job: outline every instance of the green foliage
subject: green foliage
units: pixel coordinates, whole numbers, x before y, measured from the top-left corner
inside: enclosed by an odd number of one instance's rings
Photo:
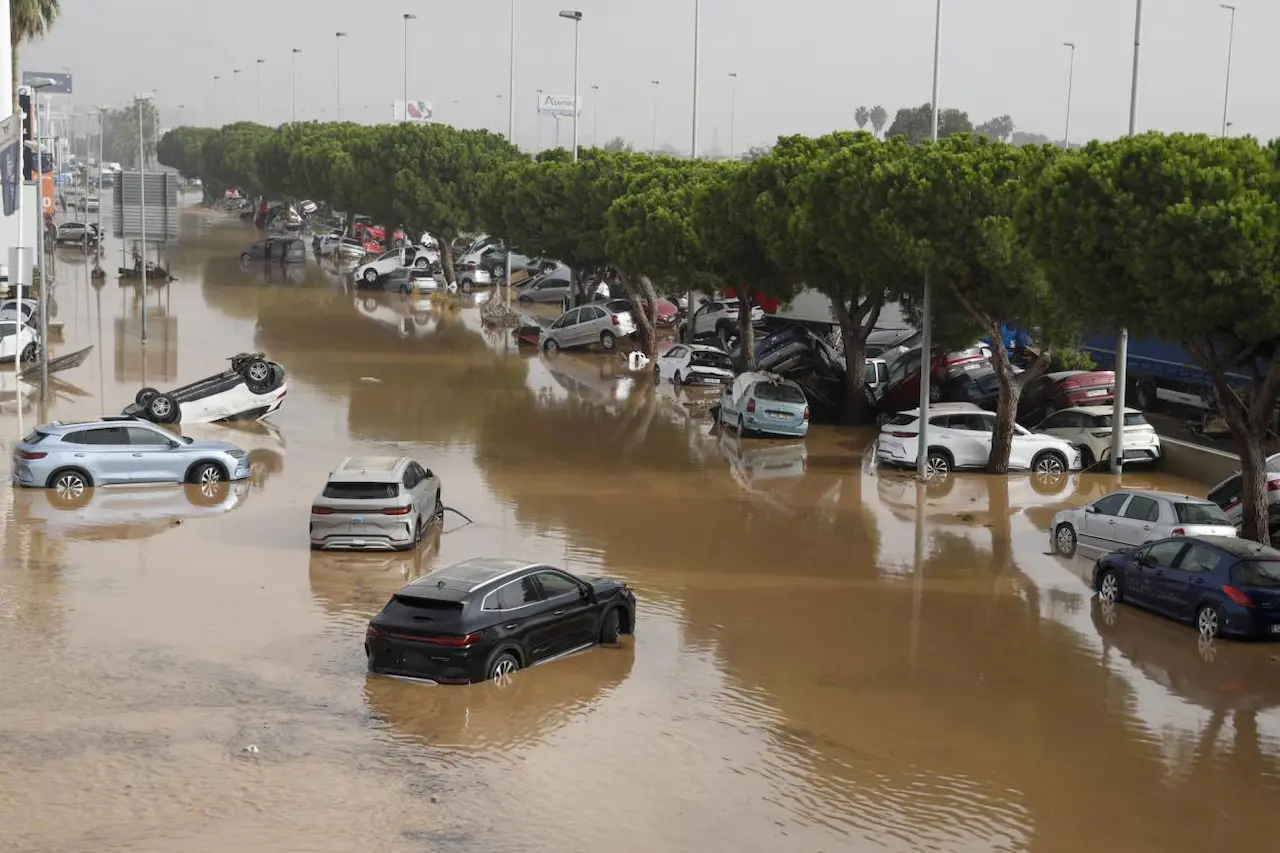
[[[265,191],[257,169],[257,147],[275,130],[252,122],[240,122],[224,126],[206,139],[202,151],[205,168],[209,177],[222,186],[238,188],[252,195],[258,195]]]
[[[121,108],[107,111],[104,118],[103,153],[106,160],[128,164],[135,169],[138,165],[139,151],[139,130],[141,126],[146,159],[150,160],[156,156],[158,141],[154,132],[158,126],[156,107],[151,100],[142,100],[141,105],[141,125],[139,121],[139,105],[135,104]]]
[[[11,98],[14,112],[18,112],[18,89],[21,84],[20,71],[19,50],[22,44],[44,36],[56,24],[61,12],[59,0],[10,0],[11,68],[12,73],[11,88]]]
[[[869,116],[874,135],[880,136],[888,120],[888,114],[886,109],[882,105],[877,105],[871,109]]]
[[[201,177],[207,175],[203,152],[203,147],[206,141],[218,131],[212,128],[184,126],[166,132],[157,143],[156,150],[158,162],[162,165],[175,169],[185,178]]]
[[[865,130],[870,120],[870,109],[865,106],[859,106],[855,111],[854,117],[856,125],[861,130]]]
[[[927,103],[918,107],[899,109],[887,133],[889,137],[904,136],[909,144],[916,145],[931,139],[932,129],[932,105]],[[966,111],[950,108],[943,108],[939,114],[939,140],[952,135],[972,133],[974,129]]]
[[[696,275],[709,273],[710,266],[693,226],[694,200],[702,184],[716,167],[708,162],[670,159],[659,159],[654,167],[633,173],[624,193],[610,205],[606,215],[605,248],[608,257],[629,273],[673,282],[684,288],[692,286]]]
[[[1011,116],[1003,115],[989,120],[977,126],[974,131],[978,134],[997,141],[1009,141],[1015,132],[1015,126]]]

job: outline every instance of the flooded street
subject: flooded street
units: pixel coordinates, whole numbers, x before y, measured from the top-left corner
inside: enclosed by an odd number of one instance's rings
[[[1180,851],[1272,847],[1280,785],[1280,646],[1226,642],[1202,648],[1193,630],[1127,607],[1103,613],[1086,587],[1092,559],[1047,554],[1052,514],[1115,489],[1113,478],[1079,473],[1055,482],[964,476],[928,488],[921,517],[913,481],[869,465],[870,431],[815,427],[803,444],[739,439],[687,414],[695,393],[627,375],[621,358],[518,351],[506,331],[483,330],[474,306],[455,314],[394,295],[350,291],[341,277],[311,261],[302,270],[241,269],[236,257],[253,230],[223,216],[191,212],[170,257],[176,282],[152,289],[144,358],[138,290],[111,277],[95,290],[82,257],[59,251],[56,317],[66,331],[54,354],[96,346],[85,365],[56,375],[45,420],[118,413],[144,384],[166,389],[222,370],[231,354],[260,349],[289,369],[289,397],[266,428],[197,428],[249,449],[255,476],[211,501],[192,488],[99,489],[84,508],[61,509],[42,491],[9,488],[9,446],[20,433],[9,365],[0,388],[0,475],[0,851],[34,851],[661,851]],[[364,626],[401,582],[438,566],[478,555],[526,558],[627,580],[639,598],[636,637],[519,674],[510,686],[431,687],[365,674]],[[307,507],[342,457],[365,453],[415,456],[442,478],[444,504],[459,509],[409,554],[321,554],[308,551]],[[1204,494],[1207,487],[1153,472],[1127,472],[1124,483]],[[23,432],[43,415],[27,396]]]

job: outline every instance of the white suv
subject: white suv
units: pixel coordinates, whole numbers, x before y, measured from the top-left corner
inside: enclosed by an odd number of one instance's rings
[[[996,423],[996,413],[983,410],[970,403],[940,403],[930,408],[927,471],[929,476],[946,477],[952,470],[985,467],[990,454]],[[1081,451],[1070,442],[1050,435],[1031,432],[1015,423],[1009,468],[1047,475],[1061,474],[1081,467]],[[878,463],[908,467],[915,466],[917,462],[920,412],[916,409],[895,415],[884,424],[875,450]]]
[[[1110,405],[1073,407],[1056,412],[1038,424],[1034,430],[1062,438],[1077,444],[1081,447],[1086,467],[1109,460],[1111,450],[1113,409]],[[1124,464],[1156,463],[1160,460],[1162,449],[1160,439],[1155,429],[1145,418],[1141,411],[1125,408],[1122,441]]]
[[[372,287],[382,277],[401,267],[408,267],[424,269],[440,259],[438,253],[422,246],[393,249],[357,269],[356,277]]]
[[[715,335],[726,339],[737,335],[738,329],[740,303],[735,297],[734,299],[711,300],[700,305],[694,319],[694,337],[699,338]],[[751,317],[753,325],[763,322],[763,310],[758,306],[752,306]]]

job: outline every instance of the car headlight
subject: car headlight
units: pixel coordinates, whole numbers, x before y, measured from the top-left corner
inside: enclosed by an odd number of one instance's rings
[[[245,451],[236,449],[238,450],[231,450],[227,451],[227,455],[235,459],[243,459],[246,455]]]

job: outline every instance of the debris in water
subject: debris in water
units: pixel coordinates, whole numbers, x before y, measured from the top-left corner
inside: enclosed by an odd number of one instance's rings
[[[373,384],[382,384],[382,380],[374,377],[365,376],[360,378],[360,381]]]
[[[254,744],[249,744],[251,745],[246,746],[243,751],[251,755],[255,755],[259,754],[259,750],[258,746]]]

